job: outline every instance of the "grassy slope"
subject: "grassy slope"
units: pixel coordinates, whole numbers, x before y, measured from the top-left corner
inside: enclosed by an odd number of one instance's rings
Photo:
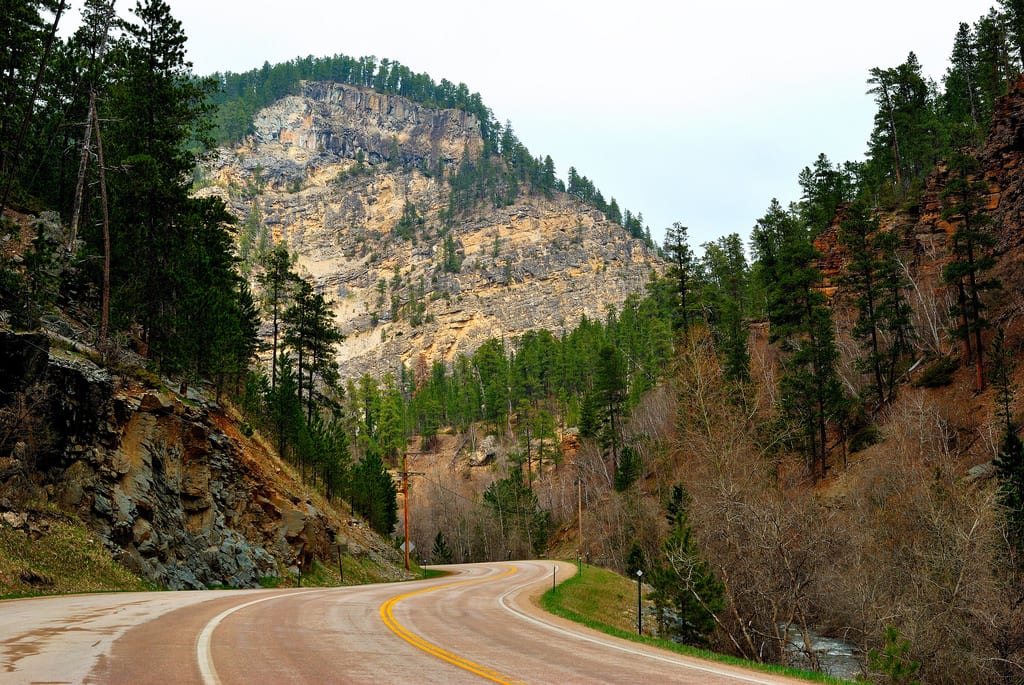
[[[0,597],[88,592],[154,590],[153,585],[132,574],[113,560],[109,552],[81,522],[60,514],[46,514],[33,519],[32,532],[0,522]]]
[[[546,591],[540,600],[541,606],[552,613],[614,636],[660,647],[693,657],[801,678],[809,681],[838,684],[847,682],[820,673],[795,670],[775,665],[754,663],[661,639],[637,635],[636,615],[637,597],[636,584],[633,580],[601,568],[586,566],[582,575],[576,575],[560,584],[553,590]]]

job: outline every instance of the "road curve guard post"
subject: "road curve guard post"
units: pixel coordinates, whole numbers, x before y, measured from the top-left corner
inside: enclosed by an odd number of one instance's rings
[[[637,581],[638,613],[637,614],[637,625],[638,635],[642,635],[642,589],[641,591],[643,571],[639,569],[636,571]]]
[[[331,552],[336,556],[339,569],[339,580],[340,584],[344,584],[343,554],[348,551],[348,545],[347,541],[340,540],[331,545]]]

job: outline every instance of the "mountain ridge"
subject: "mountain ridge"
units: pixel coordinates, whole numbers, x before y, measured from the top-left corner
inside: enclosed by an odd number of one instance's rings
[[[399,97],[351,85],[303,82],[299,95],[287,96],[256,114],[253,134],[241,145],[220,149],[206,167],[206,185],[198,194],[220,196],[242,222],[257,214],[266,239],[285,242],[317,289],[332,300],[338,324],[346,337],[337,354],[343,377],[400,371],[396,359],[408,367],[423,360],[449,362],[493,337],[514,337],[543,327],[558,332],[572,327],[583,317],[602,318],[610,305],[618,307],[632,293],[641,293],[651,274],[664,268],[657,252],[596,209],[560,191],[520,195],[503,207],[486,201],[453,212],[449,181],[464,162],[485,150],[475,117],[463,110],[435,110]]]

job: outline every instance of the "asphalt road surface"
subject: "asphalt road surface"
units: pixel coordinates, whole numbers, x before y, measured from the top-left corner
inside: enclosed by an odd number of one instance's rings
[[[99,594],[1,601],[0,606],[0,683],[187,683],[191,684],[384,683],[667,683],[722,684],[800,682],[689,658],[600,634],[550,615],[535,607],[531,600],[551,585],[554,568],[556,580],[570,576],[576,568],[559,562],[525,561],[506,563],[455,565],[451,576],[416,582],[310,589]]]

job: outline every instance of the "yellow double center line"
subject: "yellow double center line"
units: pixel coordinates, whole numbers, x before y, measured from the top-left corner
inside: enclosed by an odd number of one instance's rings
[[[399,595],[389,600],[380,607],[380,614],[384,623],[391,631],[410,644],[438,658],[493,682],[505,685],[513,685],[518,682],[496,671],[459,656],[431,643],[408,630],[397,621],[392,613],[396,604],[407,598],[457,586],[491,580],[496,580],[514,574],[517,569],[513,567],[506,572],[494,577],[488,577],[437,586]]]

